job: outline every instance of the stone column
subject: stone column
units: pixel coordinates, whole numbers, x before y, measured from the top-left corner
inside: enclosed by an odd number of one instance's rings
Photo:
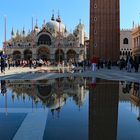
[[[21,59],[24,59],[24,50],[22,50],[21,53]]]
[[[140,46],[140,35],[139,37],[139,48]]]
[[[32,51],[32,59],[37,59],[37,55],[36,48],[33,48]]]
[[[136,38],[134,38],[134,49],[136,46]]]

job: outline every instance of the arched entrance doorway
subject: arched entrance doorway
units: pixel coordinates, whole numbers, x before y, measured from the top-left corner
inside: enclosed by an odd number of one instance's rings
[[[21,52],[19,51],[14,51],[13,54],[13,60],[20,60],[21,58]]]
[[[25,50],[24,53],[24,60],[28,60],[32,58],[32,51],[30,50]]]
[[[57,51],[56,49],[55,56],[55,61],[59,62],[60,60],[60,62],[64,60],[64,54],[63,50],[59,49]]]
[[[48,48],[44,47],[40,47],[38,50],[38,59],[41,59],[47,61],[45,60],[50,60],[50,52]]]
[[[68,61],[75,62],[76,60],[76,52],[73,50],[69,50],[67,53],[67,59]]]
[[[39,37],[38,41],[38,45],[43,45],[41,44],[46,45],[50,46],[51,44],[51,37],[47,34],[43,34]]]

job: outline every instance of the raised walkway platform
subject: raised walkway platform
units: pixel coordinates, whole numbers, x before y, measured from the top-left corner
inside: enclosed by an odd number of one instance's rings
[[[11,68],[10,70],[6,69],[5,74],[4,73],[0,73],[0,80],[33,80],[50,79],[62,77],[75,76],[90,77],[94,77],[111,80],[125,81],[140,82],[140,72],[136,73],[135,74],[134,70],[130,73],[129,73],[125,70],[120,71],[119,68],[115,67],[113,67],[110,70],[105,68],[104,69],[100,69],[94,72],[93,72],[90,70],[86,70],[82,72],[72,72],[58,73],[58,68],[56,67],[45,67],[33,69],[33,68],[31,69],[27,67],[23,68],[22,67],[19,67],[15,68]]]

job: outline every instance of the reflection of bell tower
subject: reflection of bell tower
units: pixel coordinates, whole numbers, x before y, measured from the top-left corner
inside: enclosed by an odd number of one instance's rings
[[[109,82],[105,80],[102,80],[98,81],[97,79],[97,84],[95,89],[94,90],[90,90],[89,96],[89,140],[116,140],[117,138],[117,126],[118,108],[119,90],[119,83],[117,82]]]

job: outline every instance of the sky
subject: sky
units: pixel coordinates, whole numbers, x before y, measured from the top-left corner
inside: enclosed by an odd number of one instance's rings
[[[32,16],[35,24],[37,18],[38,24],[41,27],[45,18],[46,22],[50,20],[53,10],[56,17],[58,16],[58,10],[62,20],[62,22],[67,26],[67,30],[72,31],[79,22],[80,18],[85,27],[88,36],[89,30],[89,0],[1,0],[0,5],[0,50],[2,47],[2,43],[4,40],[4,17],[5,15],[7,20],[6,28],[7,26],[6,32],[6,36],[7,40],[11,37],[11,33],[12,27],[16,33],[17,30],[21,31],[24,27],[26,31],[27,32],[32,29]],[[131,29],[133,21],[137,24],[140,23],[140,0],[120,0],[120,28],[123,29]]]

